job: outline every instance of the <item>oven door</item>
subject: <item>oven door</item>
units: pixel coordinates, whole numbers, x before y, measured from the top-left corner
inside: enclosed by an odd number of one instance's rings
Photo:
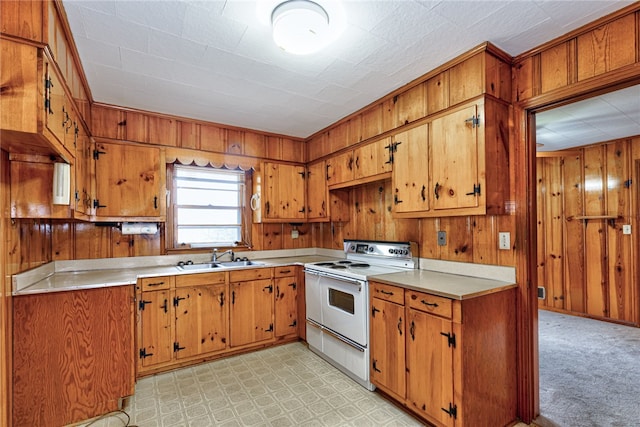
[[[330,275],[323,275],[320,279],[320,283],[322,303],[322,325],[331,330],[365,347],[368,345],[367,288],[366,281],[358,280]]]

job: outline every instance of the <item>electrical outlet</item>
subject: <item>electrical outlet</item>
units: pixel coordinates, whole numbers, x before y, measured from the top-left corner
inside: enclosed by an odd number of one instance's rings
[[[437,234],[437,242],[438,246],[446,246],[446,232],[444,231],[438,231]]]
[[[631,233],[631,225],[629,224],[624,224],[622,227],[623,234],[626,235],[630,235]]]
[[[509,250],[511,249],[510,236],[510,232],[499,232],[499,249],[502,250]]]
[[[299,231],[297,230],[291,230],[291,238],[293,239],[297,239],[299,236]]]

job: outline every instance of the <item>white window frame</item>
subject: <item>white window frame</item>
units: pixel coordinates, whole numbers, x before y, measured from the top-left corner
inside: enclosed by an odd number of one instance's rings
[[[194,248],[233,247],[247,245],[250,220],[247,216],[246,202],[247,186],[250,182],[246,172],[221,168],[190,166],[174,164],[171,171],[171,191],[172,197],[170,197],[172,238],[173,248],[177,249]],[[238,205],[234,206],[211,205],[196,204],[198,205],[178,204],[178,193],[181,188],[190,188],[180,185],[178,181],[188,181],[189,179],[180,177],[179,170],[192,170],[200,172],[211,172],[211,182],[229,182],[222,180],[216,180],[215,174],[234,174],[241,177],[238,183],[237,197]],[[194,224],[185,224],[180,221],[179,209],[192,209],[217,211],[224,210],[238,210],[238,222],[228,223],[205,222]],[[239,227],[239,239],[232,241],[191,241],[179,242],[179,228],[196,230],[200,229],[204,230],[214,228],[226,228],[229,227]],[[196,184],[206,182],[205,179],[192,178]],[[190,189],[197,189],[197,184]]]

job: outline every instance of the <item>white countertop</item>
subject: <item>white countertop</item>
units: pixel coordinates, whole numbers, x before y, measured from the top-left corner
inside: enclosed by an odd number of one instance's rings
[[[209,255],[203,254],[188,257],[174,255],[69,261],[55,261],[13,276],[13,295],[24,295],[135,284],[138,278],[211,272],[212,270],[197,270],[185,271],[176,267],[177,262],[191,259],[196,263],[209,261]],[[458,300],[467,299],[509,288],[515,287],[515,269],[511,267],[494,266],[424,259],[420,259],[421,269],[372,276],[368,279]],[[226,271],[243,268],[276,267],[286,265],[303,265],[307,263],[345,259],[342,251],[313,248],[305,249],[255,252],[251,258],[264,264],[260,266],[221,268],[212,271]],[[458,272],[463,272],[468,275],[462,275]]]
[[[453,299],[462,300],[485,295],[518,286],[514,283],[484,278],[480,278],[426,270],[411,270],[396,273],[392,273],[369,277],[369,281],[376,281],[444,297]]]
[[[101,287],[129,285],[135,284],[138,278],[153,277],[170,275],[198,274],[212,271],[213,270],[198,270],[184,271],[173,265],[149,266],[112,268],[70,271],[57,271],[35,276],[33,283],[27,283],[19,287],[14,286],[13,295],[23,295],[61,291],[97,288]],[[304,255],[300,256],[255,259],[265,264],[258,266],[254,265],[243,267],[221,268],[213,271],[226,271],[247,268],[276,267],[278,266],[328,261],[338,259],[333,257],[320,255]]]

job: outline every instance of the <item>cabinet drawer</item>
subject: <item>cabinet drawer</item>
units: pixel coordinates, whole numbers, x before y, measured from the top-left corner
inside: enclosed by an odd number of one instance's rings
[[[296,273],[296,267],[294,266],[284,266],[282,267],[278,267],[274,268],[274,277],[283,277],[294,276]]]
[[[373,298],[375,298],[390,301],[399,304],[404,305],[404,289],[394,286],[380,283],[376,282],[370,282],[370,291]]]
[[[265,279],[271,278],[271,268],[263,268],[259,269],[246,269],[234,271],[229,272],[230,276],[229,277],[230,282],[236,282],[252,280]]]
[[[224,284],[226,281],[226,272],[210,272],[208,273],[204,273],[184,275],[176,276],[175,280],[176,282],[176,287],[183,287],[205,285],[220,284]]]
[[[172,287],[174,280],[174,276],[161,276],[157,277],[142,278],[138,280],[137,289],[139,291],[151,291],[156,290],[169,289]]]
[[[452,318],[452,300],[445,298],[424,293],[412,291],[407,291],[407,305],[411,308],[433,314],[447,318]]]

